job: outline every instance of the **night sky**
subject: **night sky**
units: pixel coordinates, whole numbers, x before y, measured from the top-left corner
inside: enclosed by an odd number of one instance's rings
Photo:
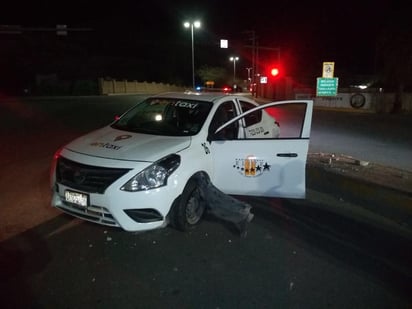
[[[1,25],[20,25],[24,27],[54,27],[58,24],[65,24],[70,28],[91,29],[84,32],[69,32],[65,38],[57,38],[65,43],[65,48],[71,50],[81,50],[88,63],[107,56],[112,57],[112,68],[106,67],[95,74],[134,77],[127,68],[133,66],[141,72],[135,76],[138,80],[143,73],[148,79],[168,79],[170,75],[182,74],[186,76],[190,66],[190,31],[183,28],[183,20],[200,19],[203,28],[195,31],[195,52],[197,65],[230,66],[228,56],[240,55],[239,70],[250,65],[250,55],[244,47],[251,43],[251,30],[255,35],[256,41],[261,47],[280,48],[282,64],[290,75],[320,76],[322,61],[334,61],[336,74],[375,74],[375,52],[377,39],[387,26],[411,27],[408,22],[407,9],[394,1],[274,1],[219,1],[215,0],[201,1],[171,1],[153,0],[145,2],[137,1],[29,1],[25,4],[18,2],[9,3],[0,13]],[[49,42],[56,40],[55,35],[47,39],[43,36],[39,45],[46,49]],[[229,48],[225,50],[219,48],[219,39],[229,39]],[[38,54],[42,48],[38,46],[30,51],[32,55]],[[4,46],[5,34],[0,36]],[[68,53],[64,52],[66,61]],[[260,56],[265,57],[263,50]],[[11,36],[7,35],[8,42]]]

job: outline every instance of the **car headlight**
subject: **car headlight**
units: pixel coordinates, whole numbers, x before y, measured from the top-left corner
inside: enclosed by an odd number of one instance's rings
[[[177,169],[180,164],[181,159],[179,155],[173,154],[165,157],[155,162],[151,165],[143,170],[133,177],[125,184],[121,188],[121,190],[131,192],[142,191],[156,188],[161,187],[166,185],[168,177]]]

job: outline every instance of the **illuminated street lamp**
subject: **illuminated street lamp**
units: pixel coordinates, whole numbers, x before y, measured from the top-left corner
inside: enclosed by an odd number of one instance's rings
[[[200,28],[201,25],[200,21],[188,22],[188,21],[183,23],[185,28],[190,28],[191,30],[191,41],[192,59],[192,79],[193,89],[195,89],[195,82],[194,57],[194,28]]]
[[[233,62],[233,83],[235,83],[236,79],[236,61],[240,60],[239,59],[239,57],[235,56],[237,57],[232,57],[228,58],[231,59],[229,60]]]

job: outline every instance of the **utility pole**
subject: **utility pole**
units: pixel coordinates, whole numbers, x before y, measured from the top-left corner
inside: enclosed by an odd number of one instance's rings
[[[272,51],[276,52],[276,60],[278,64],[280,64],[281,58],[281,51],[280,47],[271,47],[259,46],[255,39],[253,40],[254,44],[250,45],[247,45],[244,47],[252,49],[252,55],[254,67],[255,67],[253,77],[253,84],[256,85],[256,91],[255,95],[257,98],[257,92],[260,90],[258,89],[260,86],[260,82],[259,78],[261,74],[260,69],[261,71],[260,58],[260,52],[263,51]]]
[[[248,85],[250,85],[251,81],[251,73],[252,67],[247,67],[246,69],[248,73],[247,72],[248,80],[247,78],[248,82]]]
[[[252,54],[252,61],[251,74],[252,78],[251,79],[251,83],[253,87],[252,89],[252,93],[256,91],[257,81],[256,77],[258,72],[257,71],[257,47],[256,49],[257,43],[256,34],[254,30],[247,30],[249,31],[244,31],[245,34],[249,35],[248,40],[251,41],[252,45],[248,45],[245,47],[251,48]],[[249,71],[248,69],[248,73],[249,75]]]

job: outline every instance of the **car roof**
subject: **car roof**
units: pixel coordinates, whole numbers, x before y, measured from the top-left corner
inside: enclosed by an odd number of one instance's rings
[[[239,98],[245,98],[254,101],[252,98],[248,98],[246,94],[231,94],[212,92],[203,92],[189,91],[186,91],[182,92],[169,92],[157,94],[151,97],[164,98],[171,98],[191,100],[196,100],[208,102],[214,102],[224,97],[227,97],[228,99]]]

